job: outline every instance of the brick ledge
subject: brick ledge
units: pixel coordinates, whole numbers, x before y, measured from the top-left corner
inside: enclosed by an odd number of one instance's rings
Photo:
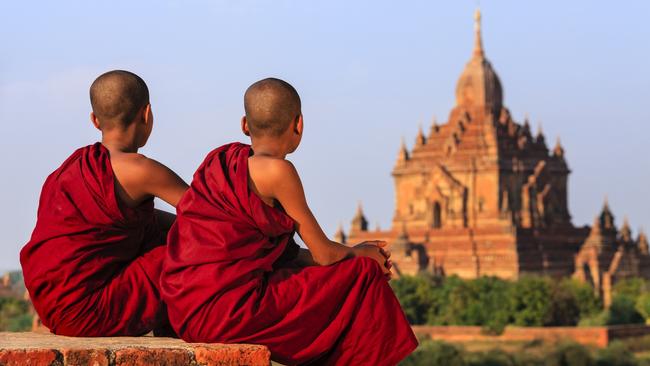
[[[271,364],[269,350],[265,346],[244,344],[216,344],[186,343],[179,339],[156,337],[116,337],[82,338],[58,336],[46,333],[24,332],[15,333],[7,332],[0,332],[0,366],[34,365],[55,366],[78,365],[110,366],[143,365],[198,366],[235,365],[267,366]]]

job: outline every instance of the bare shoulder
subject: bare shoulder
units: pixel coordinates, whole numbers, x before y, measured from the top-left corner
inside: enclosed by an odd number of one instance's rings
[[[249,184],[253,191],[270,204],[270,200],[277,198],[279,192],[283,187],[290,186],[294,186],[299,183],[299,178],[296,170],[292,163],[286,160],[272,157],[262,156],[253,156],[249,158]]]
[[[158,162],[143,155],[138,153],[120,153],[111,157],[111,163],[116,174],[124,174],[131,176],[147,175],[152,171],[165,167]]]
[[[276,181],[280,179],[286,178],[297,175],[294,165],[288,160],[264,156],[253,156],[249,158],[249,175],[254,179],[258,177],[268,180]]]
[[[120,196],[128,205],[133,206],[138,204],[143,200],[152,196],[158,197],[175,206],[187,188],[187,184],[170,169],[164,165],[155,160],[138,153],[119,153],[111,156],[111,162],[116,179]]]

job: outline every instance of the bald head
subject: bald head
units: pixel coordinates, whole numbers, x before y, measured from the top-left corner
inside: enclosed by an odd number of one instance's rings
[[[283,134],[294,120],[301,114],[301,103],[300,98],[296,90],[288,83],[282,80],[274,78],[268,78],[259,81],[253,84],[246,90],[244,98],[244,104],[247,122],[252,136],[279,136]]]
[[[135,118],[138,112],[149,103],[149,93],[147,85],[140,77],[133,73],[122,70],[113,70],[105,73],[99,76],[93,83],[90,89],[90,98],[93,112],[100,122],[100,128],[127,127]]]

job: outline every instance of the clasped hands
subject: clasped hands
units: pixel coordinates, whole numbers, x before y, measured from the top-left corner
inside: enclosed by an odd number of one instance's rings
[[[365,241],[354,246],[352,249],[355,255],[368,257],[373,259],[379,263],[385,276],[389,281],[392,277],[392,262],[390,259],[391,254],[389,250],[386,249],[387,243],[386,241],[378,240],[371,240],[369,241]]]

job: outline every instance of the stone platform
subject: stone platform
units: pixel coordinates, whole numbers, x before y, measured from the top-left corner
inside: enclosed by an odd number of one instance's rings
[[[241,344],[214,344],[186,343],[179,339],[156,337],[126,337],[80,338],[57,336],[47,333],[25,332],[20,333],[0,332],[0,366],[36,365],[58,366],[73,365],[112,366],[141,365],[194,366],[238,365],[267,366],[271,364],[269,351],[265,346]]]

